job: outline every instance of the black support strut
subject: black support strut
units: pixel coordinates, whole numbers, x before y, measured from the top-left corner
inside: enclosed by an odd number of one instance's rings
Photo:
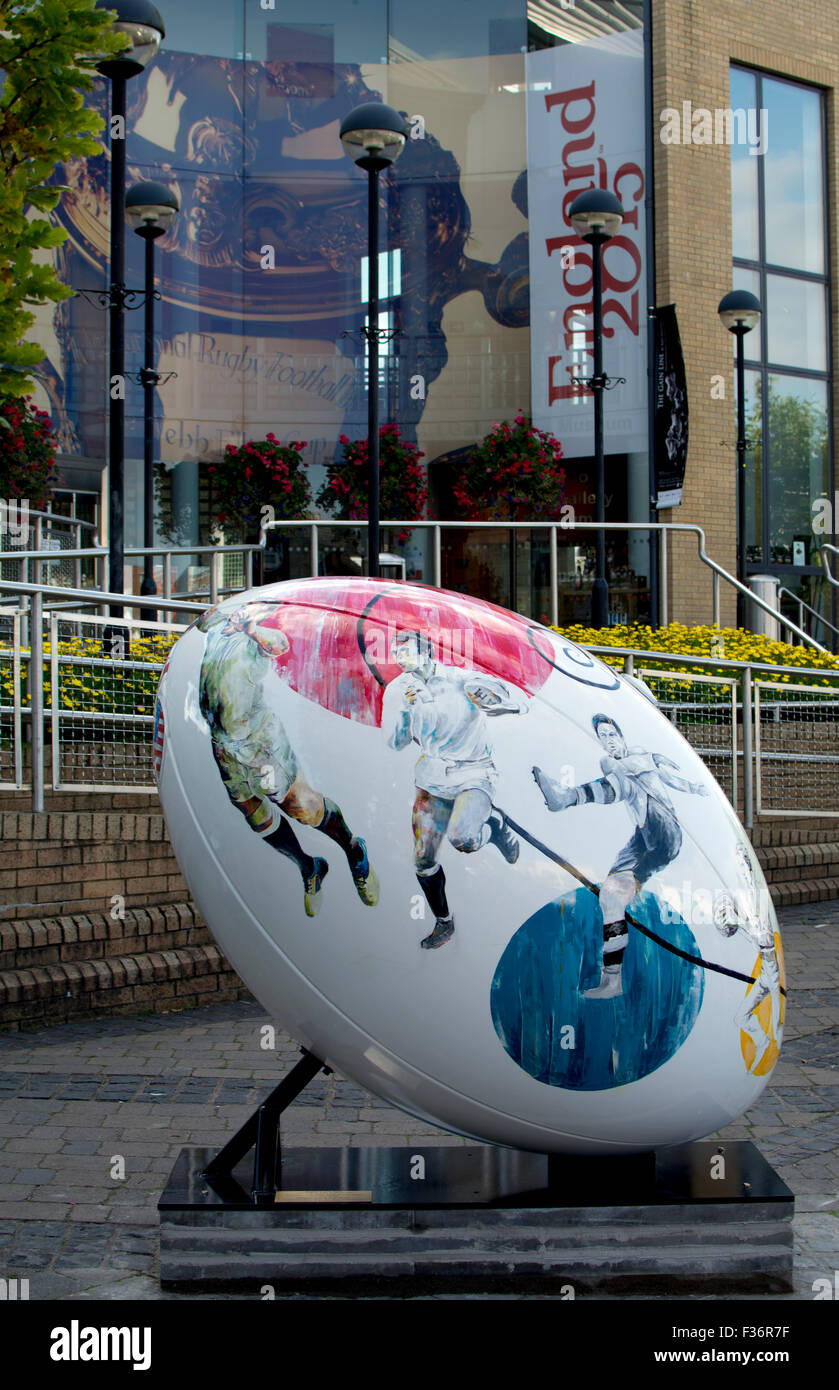
[[[321,1070],[329,1074],[330,1070],[320,1059],[306,1049],[302,1049],[303,1056],[247,1121],[210,1162],[204,1172],[205,1177],[220,1197],[233,1202],[250,1201],[255,1205],[273,1205],[277,1191],[281,1185],[281,1157],[280,1116]],[[247,1154],[251,1148],[254,1152],[253,1177],[249,1197],[233,1175],[233,1170]]]

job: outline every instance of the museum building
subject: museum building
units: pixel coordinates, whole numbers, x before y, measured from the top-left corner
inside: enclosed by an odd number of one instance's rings
[[[669,521],[702,526],[709,555],[736,571],[737,417],[732,339],[717,315],[719,300],[733,287],[754,292],[763,308],[759,325],[746,336],[747,573],[768,575],[836,623],[835,602],[820,565],[820,546],[833,535],[836,224],[839,8],[813,0],[457,0],[162,0],[166,41],[148,70],[128,83],[128,183],[155,178],[176,192],[181,212],[157,246],[157,419],[160,543],[208,540],[209,472],[227,445],[254,439],[302,440],[315,494],[344,437],[366,436],[367,388],[363,325],[368,294],[366,178],[343,154],[338,127],[354,105],[381,99],[406,115],[410,132],[404,151],[381,182],[380,324],[390,334],[380,361],[381,418],[423,450],[434,517],[455,518],[452,479],[463,455],[497,423],[522,413],[563,444],[564,497],[579,522],[594,518],[591,253],[570,228],[569,203],[592,184],[614,192],[624,208],[624,224],[603,250],[606,517],[611,523]],[[48,405],[60,434],[62,482],[55,505],[107,527],[107,315],[82,295],[41,313],[37,331],[48,352],[37,402]],[[711,574],[698,560],[695,534],[670,535],[665,573],[647,531],[615,529],[607,535],[610,623],[655,619],[665,613],[686,623],[711,621]],[[442,530],[442,583],[542,618],[550,611],[547,530]],[[108,155],[63,167],[60,218],[70,236],[56,254],[62,277],[76,289],[107,288],[110,185]],[[126,546],[142,545],[143,453],[142,314],[127,315]],[[569,529],[559,535],[559,619],[566,625],[589,617],[594,548],[592,532]],[[686,378],[665,400],[659,370],[658,310],[674,304]],[[416,530],[401,542],[386,534],[414,579],[432,578],[429,536]],[[363,541],[335,531],[320,538],[323,564],[352,569]],[[273,575],[305,573],[308,547],[294,537],[275,550]],[[142,285],[143,245],[128,233],[128,285]],[[199,587],[202,573],[184,558],[180,585]],[[102,78],[91,98],[106,116],[110,84]],[[735,620],[731,590],[723,593],[723,622]],[[142,568],[135,562],[126,583],[137,589]]]

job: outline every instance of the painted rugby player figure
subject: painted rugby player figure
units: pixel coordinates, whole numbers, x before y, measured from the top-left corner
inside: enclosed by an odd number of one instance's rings
[[[289,651],[289,639],[279,628],[261,626],[261,620],[274,611],[272,605],[254,602],[228,615],[214,610],[202,617],[196,626],[208,635],[201,669],[199,699],[201,711],[210,728],[214,755],[229,798],[264,842],[295,863],[303,879],[305,912],[312,917],[319,911],[322,885],[330,866],[324,858],[305,853],[287,817],[323,832],[343,850],[359,897],[367,906],[375,906],[380,895],[377,877],[369,864],[365,842],[351,833],[338,806],[321,792],[310,787],[299,772],[297,760],[283,724],[264,690],[264,680],[272,675],[272,659]]]
[[[735,1022],[752,1040],[756,1051],[749,1070],[755,1073],[774,1039],[780,1047],[781,984],[774,932],[768,913],[760,904],[752,863],[745,847],[740,845],[736,853],[738,867],[746,888],[737,895],[737,904],[726,898],[717,904],[714,915],[715,925],[724,937],[732,937],[739,929],[751,939],[759,954],[760,972],[735,1015]],[[764,1030],[758,1016],[759,1007],[767,996],[770,1000],[770,1031]],[[768,890],[762,889],[760,896],[768,897]]]
[[[403,673],[389,684],[384,695],[382,722],[391,746],[399,751],[413,742],[422,750],[415,769],[416,794],[413,807],[414,861],[418,882],[435,918],[434,931],[420,942],[424,949],[434,949],[446,943],[455,931],[446,893],[446,876],[437,858],[444,835],[459,852],[472,853],[492,842],[509,864],[517,861],[520,844],[491,802],[496,771],[487,737],[485,716],[526,713],[528,707],[525,696],[515,693],[500,679],[471,670],[445,665],[436,659],[430,638],[416,630],[397,631],[392,643],[392,657]]]
[[[604,752],[601,762],[602,778],[567,789],[535,766],[532,773],[551,812],[579,805],[624,802],[636,829],[628,842],[619,853],[601,887],[599,899],[603,917],[603,949],[600,984],[583,992],[585,998],[608,999],[622,995],[622,961],[628,938],[625,911],[648,878],[674,861],[682,845],[682,833],[673,804],[664,786],[686,793],[707,796],[707,788],[677,775],[677,765],[667,757],[638,748],[629,748],[616,721],[605,714],[596,714],[591,722]]]

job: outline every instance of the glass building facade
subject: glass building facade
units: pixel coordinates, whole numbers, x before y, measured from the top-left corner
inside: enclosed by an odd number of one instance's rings
[[[625,161],[619,126],[597,129],[580,134],[590,111],[605,111],[604,63],[630,65],[643,108],[642,0],[466,0],[416,5],[404,0],[166,0],[166,42],[151,68],[128,84],[127,182],[153,177],[174,188],[181,214],[158,244],[157,371],[175,374],[157,389],[156,457],[164,467],[161,524],[182,544],[208,539],[208,469],[227,445],[275,433],[282,443],[303,439],[314,496],[343,435],[362,439],[368,431],[363,327],[366,297],[366,178],[345,156],[338,136],[342,116],[363,101],[384,100],[409,116],[412,138],[383,182],[380,211],[382,323],[394,332],[380,363],[381,416],[422,448],[428,470],[432,516],[452,516],[451,465],[492,426],[522,410],[560,438],[566,455],[566,495],[582,520],[593,517],[591,401],[578,385],[570,389],[564,420],[535,411],[531,302],[550,309],[539,347],[566,381],[590,369],[591,311],[579,273],[566,277],[558,255],[534,284],[527,174],[533,151],[533,96],[556,130],[568,146],[563,191],[580,191],[607,166],[610,182]],[[48,333],[48,392],[70,479],[106,456],[106,327],[103,313],[81,297],[60,306]],[[444,543],[444,583],[540,614],[546,612],[547,534],[511,546],[510,537],[450,532]],[[107,286],[110,187],[108,153],[59,171],[69,188],[59,212],[70,238],[60,252],[61,275],[76,289]],[[141,314],[127,315],[126,545],[142,544],[142,390],[134,380],[142,361]],[[646,436],[608,429],[608,517],[625,519],[632,490],[640,519],[649,517]],[[625,591],[614,613],[647,611],[647,540],[608,542],[615,585]],[[586,616],[593,548],[579,532],[561,550],[561,595],[564,620]],[[605,319],[607,366],[623,366],[627,254],[612,255],[614,323]],[[417,532],[403,548],[409,576],[429,578],[428,545]],[[128,232],[127,282],[142,285],[142,244]],[[568,223],[549,210],[538,236],[571,238]],[[642,311],[633,333],[643,376],[646,321]],[[108,113],[109,84],[99,81],[93,98],[104,117]],[[637,407],[620,389],[610,404],[619,415]],[[624,177],[623,193],[631,209],[639,185]],[[631,390],[645,402],[647,384],[636,375]],[[542,183],[563,177],[547,160]],[[585,52],[592,62],[586,70],[567,56]]]
[[[732,211],[734,286],[754,292],[764,309],[760,327],[746,336],[747,498],[747,570],[777,575],[782,586],[822,612],[828,597],[819,558],[819,538],[832,541],[832,510],[814,508],[818,499],[830,499],[833,473],[830,386],[831,368],[825,118],[823,91],[739,67],[731,68],[731,108],[759,111],[766,126],[765,156],[751,159],[745,146],[732,146]],[[814,518],[822,523],[824,530],[813,530]]]
[[[828,99],[826,88],[731,59],[734,44],[787,30],[784,4],[773,0],[764,25],[742,0],[716,25],[662,0],[374,0],[165,0],[166,42],[149,70],[128,83],[128,180],[159,179],[177,192],[181,213],[157,245],[156,369],[172,375],[156,391],[159,539],[199,544],[210,535],[209,474],[226,446],[274,434],[284,443],[302,439],[314,497],[344,437],[366,437],[367,180],[341,150],[339,123],[361,101],[383,100],[407,116],[412,138],[380,185],[380,323],[391,335],[380,356],[380,415],[423,451],[433,518],[457,516],[451,483],[459,460],[496,423],[522,412],[563,443],[566,501],[583,522],[594,518],[592,371],[593,312],[590,251],[571,230],[567,208],[579,192],[594,185],[617,193],[627,216],[604,254],[604,365],[621,383],[605,394],[606,520],[645,524],[655,517],[706,525],[710,553],[733,573],[735,466],[720,448],[722,430],[733,432],[734,406],[709,404],[707,378],[728,364],[729,343],[713,313],[729,283],[754,290],[765,308],[760,328],[747,337],[748,570],[771,574],[822,612],[826,603],[812,504],[833,497]],[[48,404],[60,433],[65,481],[81,515],[90,515],[107,449],[107,323],[101,311],[79,296],[40,316]],[[449,530],[442,537],[443,583],[543,618],[550,612],[548,534]],[[690,452],[683,506],[655,514],[658,459],[651,457],[655,392],[648,308],[676,301],[690,389]],[[62,168],[60,274],[74,289],[107,287],[110,190],[108,152]],[[607,533],[610,622],[643,621],[656,613],[655,563],[646,531]],[[727,149],[689,149],[688,119],[676,147],[658,138],[663,107],[703,106],[706,79],[735,116],[767,113],[765,150],[736,135]],[[127,314],[126,545],[142,542],[142,314]],[[591,531],[560,534],[558,615],[564,624],[588,620],[594,549]],[[416,530],[401,544],[385,532],[384,545],[401,553],[409,578],[432,579],[431,544]],[[357,568],[365,546],[364,531],[323,538],[324,564]],[[670,583],[680,614],[709,579],[683,558]],[[731,240],[718,217],[699,234],[709,171],[716,207],[730,198]],[[271,575],[304,570],[309,546],[288,542]],[[142,285],[142,244],[128,232],[128,284]],[[789,64],[819,61],[820,40],[799,37]],[[106,116],[109,85],[101,80],[92,98]],[[688,41],[691,24],[706,36],[699,46]],[[198,579],[185,559],[180,583]]]

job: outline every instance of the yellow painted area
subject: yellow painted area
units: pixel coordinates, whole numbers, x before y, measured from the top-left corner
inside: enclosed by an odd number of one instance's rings
[[[771,1072],[779,1056],[779,1041],[771,1033],[771,1005],[769,995],[760,1004],[755,1015],[764,1031],[770,1034],[772,1038],[770,1045],[753,1075],[764,1076]],[[753,1042],[749,1035],[741,1030],[740,1035],[741,1050],[747,1069],[751,1069],[756,1050]],[[780,934],[776,932],[774,936],[781,986],[785,989],[786,983],[785,962]],[[759,954],[752,969],[752,978],[755,982],[760,975],[761,961]],[[786,999],[782,994],[780,1005],[780,1019],[782,1025],[785,1018]],[[750,985],[746,995],[747,999],[754,985]]]

